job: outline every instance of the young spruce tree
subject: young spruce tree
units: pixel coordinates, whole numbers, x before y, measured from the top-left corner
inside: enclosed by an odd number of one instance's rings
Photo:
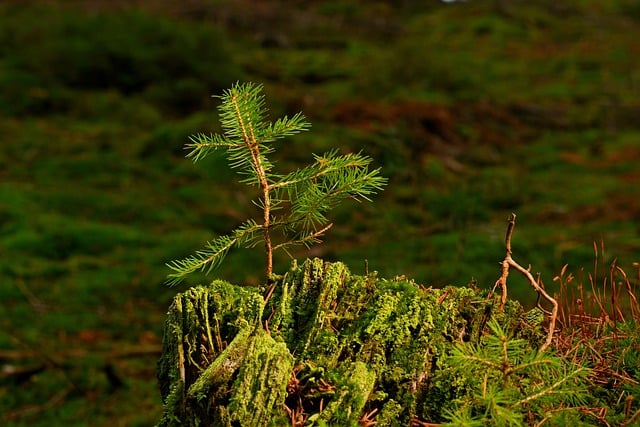
[[[258,188],[259,194],[256,203],[262,210],[262,217],[259,222],[250,218],[229,234],[218,237],[208,242],[205,248],[186,258],[166,264],[174,271],[167,278],[168,285],[174,285],[182,281],[185,276],[197,270],[209,271],[218,266],[232,247],[253,247],[262,242],[266,253],[266,274],[268,281],[273,273],[273,252],[281,249],[286,251],[290,246],[302,244],[307,246],[320,242],[319,238],[332,226],[325,214],[343,199],[369,200],[368,196],[382,189],[387,180],[379,175],[379,169],[368,170],[371,159],[360,154],[340,155],[336,149],[321,156],[314,155],[315,160],[313,164],[284,175],[278,174],[268,156],[274,152],[274,144],[277,140],[307,130],[310,126],[301,113],[269,122],[261,85],[236,83],[221,96],[220,117],[223,134],[208,135],[198,134],[191,137],[187,148],[191,150],[187,156],[197,161],[219,149],[224,149],[230,164],[242,178],[241,182]],[[275,230],[285,236],[282,240],[274,241]]]

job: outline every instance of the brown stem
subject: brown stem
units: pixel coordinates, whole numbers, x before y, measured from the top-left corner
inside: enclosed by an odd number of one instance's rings
[[[264,235],[265,249],[267,260],[266,274],[268,279],[272,276],[273,270],[273,250],[270,235],[270,219],[271,221],[270,212],[271,207],[270,194],[270,189],[265,176],[264,183],[261,176],[261,185],[263,192],[264,211],[263,218],[263,231]]]
[[[234,94],[233,99],[237,117],[240,126],[242,130],[243,139],[251,154],[253,164],[259,180],[259,184],[262,192],[263,206],[263,230],[267,262],[266,271],[267,279],[270,278],[273,272],[273,250],[270,236],[271,204],[270,196],[271,188],[266,175],[266,171],[261,161],[259,143],[256,138],[252,127],[252,123],[245,124],[243,120],[237,100],[237,94]]]
[[[508,225],[506,234],[505,243],[507,254],[509,257],[512,253],[511,246],[511,239],[515,225],[516,216],[515,213],[511,213],[510,217],[508,219]]]
[[[501,289],[501,299],[500,310],[503,310],[507,299],[507,279],[509,272],[509,264],[506,259],[512,256],[511,243],[511,239],[515,225],[515,221],[516,217],[515,213],[511,213],[508,219],[508,225],[505,240],[506,253],[505,260],[501,263],[502,267],[502,272],[500,278],[496,281],[492,290],[488,296],[492,298],[495,291],[499,286]]]

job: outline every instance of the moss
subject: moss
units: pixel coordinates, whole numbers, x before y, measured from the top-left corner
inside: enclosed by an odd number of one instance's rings
[[[364,406],[367,402],[369,396],[373,390],[376,379],[375,373],[368,368],[367,365],[361,362],[354,362],[356,363],[342,365],[340,370],[339,377],[335,379],[335,383],[339,385],[339,389],[337,389],[333,398],[324,410],[320,412],[317,419],[319,424],[326,423],[330,425],[341,426],[360,426],[358,420],[361,418]]]
[[[402,406],[399,403],[392,399],[390,399],[383,404],[382,408],[379,412],[375,419],[378,425],[383,426],[390,426],[398,423],[403,410]]]
[[[284,343],[276,343],[263,329],[258,328],[252,337],[244,355],[242,367],[234,384],[234,391],[229,406],[230,418],[242,426],[286,425],[286,413],[284,409],[284,404],[287,393],[286,388],[291,375],[294,359]]]
[[[325,263],[319,259],[315,259],[306,262],[299,268],[295,262],[291,269],[280,281],[280,293],[271,305],[275,311],[273,320],[270,324],[285,341],[292,350],[297,353],[304,353],[331,321],[333,310],[332,304],[336,300],[339,288],[343,283],[344,277],[348,276],[348,269],[341,263]]]
[[[496,318],[504,329],[517,333],[522,329],[522,307],[510,301],[503,313],[493,309],[500,301],[488,299],[476,289],[464,287],[426,288],[404,278],[389,280],[378,278],[375,273],[366,276],[352,275],[344,264],[312,259],[300,265],[294,262],[287,273],[277,278],[276,290],[266,306],[258,289],[248,289],[217,281],[207,287],[198,287],[177,296],[169,312],[159,373],[166,412],[160,425],[177,425],[173,420],[181,420],[181,425],[224,426],[284,425],[292,422],[289,418],[306,419],[306,425],[356,426],[364,414],[373,412],[379,425],[409,425],[414,418],[441,423],[443,411],[469,391],[469,382],[448,365],[449,356],[457,342],[479,342],[489,318]],[[180,372],[182,356],[184,375]]]
[[[228,400],[233,380],[243,360],[243,355],[249,345],[249,336],[255,329],[262,315],[263,303],[261,295],[252,289],[237,287],[221,281],[215,281],[211,285],[194,287],[175,297],[167,313],[163,343],[163,351],[158,364],[158,378],[165,409],[159,426],[188,425],[210,425],[203,420],[211,419],[211,411],[218,411],[217,407],[212,407],[210,403],[213,398]]]

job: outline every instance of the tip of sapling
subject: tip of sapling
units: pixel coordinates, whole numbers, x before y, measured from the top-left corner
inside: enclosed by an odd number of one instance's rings
[[[243,178],[239,181],[259,188],[254,204],[262,210],[261,221],[250,219],[226,235],[217,237],[210,241],[205,248],[188,257],[166,264],[173,272],[167,276],[167,284],[172,285],[179,283],[188,275],[196,271],[208,272],[219,265],[230,250],[235,247],[251,248],[263,244],[266,260],[265,271],[267,280],[273,276],[273,253],[277,250],[287,251],[290,247],[297,245],[311,246],[320,242],[320,238],[332,225],[326,213],[345,199],[350,199],[370,201],[370,196],[382,190],[388,180],[380,175],[380,168],[368,170],[372,159],[361,153],[340,155],[336,149],[322,155],[314,155],[314,163],[284,175],[275,173],[273,164],[269,156],[275,152],[272,142],[308,130],[311,126],[302,113],[279,118],[272,122],[267,120],[268,113],[261,85],[237,82],[217,97],[222,99],[218,109],[222,130],[222,134],[209,134],[199,133],[191,136],[185,148],[191,151],[186,156],[197,162],[216,151],[224,151],[231,168]],[[273,241],[272,236],[279,236],[279,241]],[[271,295],[268,290],[265,299]]]

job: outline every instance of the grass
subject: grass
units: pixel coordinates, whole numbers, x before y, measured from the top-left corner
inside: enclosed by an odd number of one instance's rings
[[[555,339],[556,350],[565,358],[592,369],[590,380],[592,384],[591,399],[609,409],[604,411],[594,407],[586,407],[581,410],[602,424],[635,425],[640,417],[640,406],[636,398],[639,384],[638,359],[640,343],[637,331],[640,309],[638,302],[638,264],[632,265],[636,271],[627,273],[614,260],[609,266],[605,262],[605,245],[601,242],[593,246],[594,260],[591,272],[583,270],[573,272],[565,266],[553,280],[559,285],[560,319],[562,331]]]
[[[166,261],[183,257],[216,233],[227,232],[253,212],[244,189],[229,182],[234,175],[216,158],[195,166],[182,157],[189,133],[215,131],[215,99],[209,98],[237,79],[264,83],[275,117],[303,110],[313,129],[283,148],[279,167],[288,170],[309,162],[312,154],[334,147],[367,153],[381,165],[391,184],[374,203],[336,211],[336,225],[316,254],[344,261],[357,273],[364,271],[364,259],[383,276],[405,275],[427,285],[466,284],[473,279],[482,287],[491,287],[500,272],[506,218],[511,211],[518,213],[518,231],[514,239],[514,258],[540,272],[547,287],[559,286],[551,279],[566,263],[577,270],[593,265],[592,241],[606,243],[606,264],[614,260],[628,272],[640,248],[637,220],[640,213],[637,102],[640,80],[632,1],[601,2],[589,0],[557,11],[551,1],[525,5],[517,2],[503,10],[485,2],[408,5],[405,11],[385,4],[325,2],[292,11],[293,20],[283,18],[279,1],[264,2],[263,9],[244,8],[242,2],[194,3],[200,13],[150,3],[135,10],[102,10],[89,1],[78,1],[75,7],[8,2],[0,7],[0,278],[0,349],[27,353],[21,362],[0,355],[3,366],[46,365],[46,369],[22,382],[1,377],[0,413],[14,415],[2,423],[12,425],[97,425],[149,425],[159,418],[160,404],[153,374],[156,354],[116,358],[112,365],[126,386],[113,390],[103,366],[111,350],[158,345],[165,311],[175,290],[163,287]],[[260,252],[237,251],[215,275],[237,283],[260,284],[263,261]],[[512,294],[531,304],[532,291],[515,281]],[[287,258],[276,259],[275,271],[287,269]],[[69,364],[47,362],[47,357],[67,358]],[[196,276],[190,284],[210,279]]]

